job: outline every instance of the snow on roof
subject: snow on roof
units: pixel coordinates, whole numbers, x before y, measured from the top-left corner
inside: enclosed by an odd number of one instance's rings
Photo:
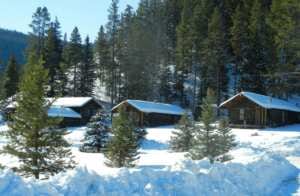
[[[48,98],[46,99],[50,102],[54,101],[52,104],[52,106],[57,107],[81,107],[83,106],[91,100],[94,98],[90,97],[61,97],[63,98],[58,98],[55,100],[53,99],[55,98]],[[9,108],[15,108],[16,106],[16,101],[12,102],[6,107]]]
[[[52,106],[56,106],[71,107],[81,107],[87,103],[94,98],[90,97],[63,97],[61,98],[57,98],[52,104]],[[54,99],[53,98],[49,98],[50,101]]]
[[[59,117],[76,118],[81,118],[81,115],[70,108],[60,107],[50,107],[48,110],[48,116],[51,117]]]
[[[264,108],[269,109],[274,109],[285,110],[289,111],[300,112],[300,107],[299,107],[295,104],[284,100],[272,97],[259,94],[251,92],[242,92],[232,97],[219,105],[221,106],[219,107],[223,106],[234,99],[238,96],[244,96],[250,100]]]
[[[125,102],[126,102],[134,107],[140,111],[144,112],[145,113],[159,113],[166,114],[181,115],[185,112],[182,108],[176,105],[161,103],[147,101],[135,100],[127,100],[125,101],[124,101],[119,104],[112,109],[113,110],[115,109]]]

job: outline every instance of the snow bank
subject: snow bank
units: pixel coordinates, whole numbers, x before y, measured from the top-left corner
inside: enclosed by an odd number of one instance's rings
[[[26,180],[26,182],[16,175],[9,171],[0,171],[0,195],[64,195],[68,196],[95,195],[271,195],[279,186],[283,181],[296,177],[299,171],[284,158],[278,155],[270,154],[265,154],[259,159],[249,164],[231,163],[224,164],[220,163],[216,163],[212,165],[206,160],[198,161],[185,161],[171,167],[166,167],[163,169],[156,169],[151,167],[147,167],[135,169],[120,169],[118,175],[114,176],[104,176],[91,172],[86,169],[80,168],[67,174],[60,174],[48,181],[40,182]]]

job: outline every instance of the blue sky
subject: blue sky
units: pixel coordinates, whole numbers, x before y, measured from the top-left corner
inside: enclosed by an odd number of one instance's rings
[[[26,33],[30,31],[29,25],[31,21],[33,14],[38,6],[46,6],[48,9],[53,19],[57,16],[61,24],[63,32],[67,32],[68,36],[72,30],[77,25],[83,38],[88,35],[93,39],[95,38],[99,29],[100,25],[104,25],[107,21],[108,9],[112,0],[5,0],[1,1],[0,22],[0,27],[7,29],[20,31]],[[137,8],[139,0],[120,0],[119,10],[124,10],[127,4],[131,5],[132,7]]]

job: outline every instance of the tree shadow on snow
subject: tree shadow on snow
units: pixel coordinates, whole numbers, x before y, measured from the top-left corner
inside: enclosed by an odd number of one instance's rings
[[[168,144],[163,143],[153,140],[144,140],[141,145],[141,149],[146,150],[163,150],[168,149]]]
[[[279,127],[269,128],[261,129],[261,131],[272,131],[277,132],[275,131],[284,132],[299,132],[300,134],[300,124],[294,124],[292,125],[288,125]]]

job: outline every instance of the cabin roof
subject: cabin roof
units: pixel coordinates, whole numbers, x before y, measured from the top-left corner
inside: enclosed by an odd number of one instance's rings
[[[239,96],[243,96],[247,98],[251,101],[264,108],[269,109],[275,109],[291,111],[296,112],[300,112],[300,107],[299,107],[294,103],[289,102],[284,100],[268,96],[255,93],[251,92],[241,92],[227,100],[220,104],[220,107],[224,106],[228,103],[232,101]]]
[[[60,107],[50,107],[48,110],[48,116],[51,117],[57,117],[74,118],[81,118],[81,115],[70,108]]]
[[[60,97],[62,98],[57,98],[52,104],[52,106],[56,106],[69,107],[81,107],[85,105],[87,103],[93,99],[92,97]],[[50,101],[54,99],[55,98],[48,98],[49,100]]]
[[[137,100],[132,100],[128,99],[130,100],[126,100],[113,107],[112,111],[116,109],[121,105],[125,103],[127,103],[138,110],[145,113],[159,113],[164,114],[181,115],[185,112],[182,108],[176,105],[170,104],[160,103],[147,101]]]
[[[90,101],[94,99],[91,97],[62,97],[60,98],[55,99],[57,100],[53,100],[56,98],[48,98],[46,99],[50,102],[54,101],[51,105],[51,106],[56,107],[81,107],[88,103]],[[9,108],[15,108],[16,106],[16,101],[12,102],[6,107]]]

